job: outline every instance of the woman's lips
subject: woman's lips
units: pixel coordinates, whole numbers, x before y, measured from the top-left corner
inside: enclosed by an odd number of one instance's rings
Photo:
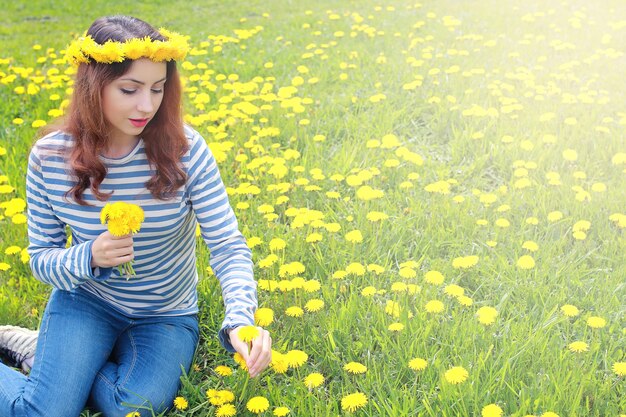
[[[147,118],[145,119],[129,119],[133,126],[138,127],[143,127],[148,123],[149,119]]]

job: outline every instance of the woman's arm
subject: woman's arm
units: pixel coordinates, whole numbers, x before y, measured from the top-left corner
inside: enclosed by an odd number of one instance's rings
[[[48,198],[47,187],[41,161],[34,147],[29,159],[26,182],[26,194],[28,209],[28,228],[30,264],[34,276],[39,280],[61,289],[69,291],[88,280],[104,280],[110,277],[111,268],[91,268],[93,240],[66,248],[67,237],[64,223],[56,216]]]

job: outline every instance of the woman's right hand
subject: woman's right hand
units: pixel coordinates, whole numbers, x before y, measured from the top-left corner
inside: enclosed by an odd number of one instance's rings
[[[132,235],[118,236],[112,235],[109,231],[105,231],[96,238],[92,246],[92,254],[91,267],[114,267],[133,260],[134,256]]]

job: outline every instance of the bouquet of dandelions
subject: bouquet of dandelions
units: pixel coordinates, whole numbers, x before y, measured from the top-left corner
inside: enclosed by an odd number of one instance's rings
[[[114,236],[123,236],[136,233],[140,230],[141,224],[144,220],[144,210],[139,206],[134,204],[122,202],[116,202],[112,203],[107,203],[103,208],[100,214],[100,219],[102,224],[107,224],[108,231]],[[117,266],[120,274],[128,279],[136,274],[132,266],[132,261]]]

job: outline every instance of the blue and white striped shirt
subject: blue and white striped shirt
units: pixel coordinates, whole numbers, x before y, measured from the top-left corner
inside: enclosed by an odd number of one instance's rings
[[[140,231],[134,235],[134,269],[137,275],[129,279],[120,275],[117,268],[90,268],[92,242],[107,229],[100,221],[100,211],[106,203],[96,199],[89,188],[84,191],[84,198],[91,206],[81,206],[65,194],[74,184],[66,156],[73,145],[73,138],[68,134],[58,131],[38,140],[30,154],[26,185],[30,265],[36,278],[59,289],[70,291],[79,288],[100,299],[130,317],[143,317],[157,315],[184,315],[197,313],[196,223],[200,225],[201,233],[211,253],[210,264],[220,283],[226,310],[219,341],[229,350],[233,350],[224,334],[228,328],[254,323],[254,312],[257,306],[256,283],[253,278],[251,252],[239,230],[214,158],[202,136],[190,127],[184,126],[190,148],[180,161],[188,179],[171,200],[155,200],[145,186],[154,172],[146,156],[142,139],[128,155],[118,159],[100,157],[107,169],[107,175],[100,187],[101,192],[114,192],[108,202],[122,201],[137,204],[143,208],[145,215]],[[66,249],[66,225],[71,229],[73,245]]]

